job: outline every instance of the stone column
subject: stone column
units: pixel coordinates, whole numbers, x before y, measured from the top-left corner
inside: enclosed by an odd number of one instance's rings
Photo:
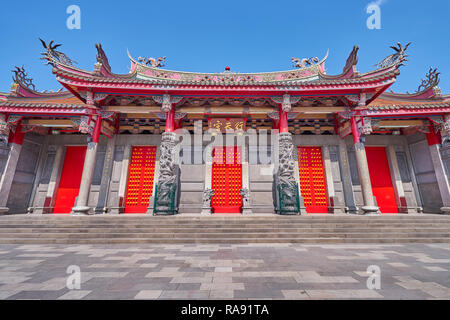
[[[357,125],[355,116],[351,116],[351,121],[352,131],[356,158],[361,186],[364,204],[362,208],[365,214],[377,213],[379,209],[375,204],[374,198],[372,190],[370,177],[367,159],[365,149],[364,143],[361,141]]]
[[[96,205],[95,212],[98,213],[105,213],[107,204],[107,201],[110,183],[113,165],[115,149],[116,134],[110,139],[108,140],[105,155],[100,188],[97,206]]]
[[[63,165],[65,153],[65,149],[64,145],[58,145],[56,151],[55,157],[52,170],[48,187],[46,197],[44,201],[44,206],[43,213],[51,213],[55,203],[56,199],[56,191],[58,187],[61,173]]]
[[[439,132],[436,132],[434,126],[430,124],[430,133],[427,134],[427,139],[428,143],[433,166],[434,168],[439,190],[443,204],[443,207],[441,208],[441,212],[446,213],[450,213],[450,193],[449,178],[442,160],[441,151],[440,153],[441,136]]]
[[[214,196],[214,190],[212,190],[212,165],[213,167],[212,158],[212,153],[214,148],[211,148],[206,151],[210,153],[206,156],[205,163],[205,169],[204,186],[204,190],[202,200],[202,209],[201,214],[204,215],[211,215],[212,211],[211,204],[212,197]]]
[[[18,161],[22,147],[23,142],[24,138],[24,133],[22,133],[22,128],[20,120],[16,126],[16,127],[14,132],[10,132],[9,141],[8,140],[10,149],[7,161],[0,182],[0,214],[9,212],[9,208],[6,207],[10,192],[16,170]]]
[[[178,208],[177,197],[179,184],[178,181],[178,167],[175,161],[175,156],[174,156],[176,140],[176,132],[165,132],[162,134],[161,147],[161,151],[159,163],[159,175],[156,192],[156,199],[155,203],[154,214],[161,215],[172,215],[178,213]]]
[[[76,206],[72,208],[72,214],[77,215],[84,214],[88,214],[90,207],[88,207],[88,203],[90,190],[91,185],[94,171],[98,145],[101,129],[102,119],[98,114],[92,136],[92,141],[88,143],[88,146],[86,152],[81,181],[78,197],[76,202]]]
[[[126,200],[125,197],[127,185],[129,169],[130,162],[132,150],[132,146],[130,144],[126,144],[124,148],[124,152],[122,161],[121,166],[121,171],[119,183],[118,194],[118,204],[117,202],[118,208],[111,209],[111,213],[116,214],[124,213],[125,203]]]
[[[339,164],[341,175],[343,187],[345,202],[346,207],[347,211],[354,214],[357,210],[354,197],[352,182],[347,151],[347,146],[345,142],[341,139],[339,142]]]
[[[243,202],[242,213],[244,215],[252,214],[253,213],[250,202],[250,191],[249,170],[248,157],[247,153],[247,149],[243,143],[241,147],[242,149],[242,188],[240,191],[240,193],[242,197]]]
[[[389,166],[391,178],[393,185],[397,206],[400,213],[407,213],[407,204],[404,191],[403,184],[401,178],[395,147],[394,145],[388,145],[386,149]]]
[[[325,175],[327,188],[327,193],[329,205],[328,208],[328,212],[331,213],[335,213],[335,196],[334,181],[332,171],[331,159],[330,154],[329,145],[326,145],[322,148],[323,152],[323,158]]]
[[[298,192],[299,188],[295,178],[295,174],[294,170],[295,166],[295,162],[293,154],[294,150],[292,135],[289,131],[288,124],[287,112],[291,111],[292,107],[292,101],[297,102],[298,98],[293,99],[286,93],[281,100],[277,98],[272,100],[279,103],[279,115],[278,160],[278,170],[276,175],[275,184],[279,213],[289,215],[300,214],[302,205],[301,197]]]

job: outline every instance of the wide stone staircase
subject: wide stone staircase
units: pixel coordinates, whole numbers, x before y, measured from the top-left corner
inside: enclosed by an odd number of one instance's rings
[[[167,244],[182,243],[220,244],[253,243],[446,243],[450,243],[450,216],[421,214],[423,215],[356,216],[352,215],[338,216],[329,215],[317,216],[278,216],[274,215],[258,216],[183,216],[155,217],[148,215],[124,215],[110,216],[106,215],[88,216],[26,215],[14,215],[0,216],[0,244],[96,244],[157,243]]]

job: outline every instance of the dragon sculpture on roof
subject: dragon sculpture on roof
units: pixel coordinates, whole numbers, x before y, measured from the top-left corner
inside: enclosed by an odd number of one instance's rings
[[[48,43],[48,44],[43,40],[40,37],[39,39],[46,50],[46,52],[40,54],[44,57],[42,57],[41,60],[47,60],[47,65],[50,64],[54,61],[58,62],[62,64],[72,66],[77,63],[77,62],[71,59],[65,54],[61,52],[56,50],[57,48],[61,46],[61,44],[53,44],[54,42],[53,40]]]
[[[383,68],[388,67],[396,63],[400,63],[399,66],[403,65],[403,61],[404,62],[408,60],[406,58],[409,56],[405,53],[407,49],[411,44],[411,42],[408,43],[404,46],[400,43],[398,41],[397,46],[389,46],[396,52],[392,54],[383,59],[382,61],[375,65],[376,66],[380,68]]]
[[[438,72],[437,68],[430,67],[429,71],[426,75],[426,79],[423,79],[416,92],[419,92],[426,89],[430,87],[437,87],[440,81],[440,72]]]
[[[313,65],[319,62],[320,61],[318,57],[305,58],[301,59],[293,57],[292,56],[291,60],[295,68],[300,68],[300,69],[308,67]]]
[[[21,83],[28,88],[32,89],[32,90],[36,91],[36,88],[33,82],[33,78],[28,77],[28,74],[25,70],[23,65],[20,67],[15,66],[15,70],[11,70],[14,74],[13,78],[12,78],[14,83],[19,84],[17,83]]]
[[[166,59],[166,57],[159,57],[156,59],[152,57],[147,58],[145,57],[139,57],[138,60],[139,62],[148,66],[155,67],[164,67],[164,63]]]

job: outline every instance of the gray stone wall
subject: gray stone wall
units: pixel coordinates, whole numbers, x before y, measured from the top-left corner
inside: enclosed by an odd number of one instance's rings
[[[407,139],[410,152],[413,163],[415,178],[417,182],[419,192],[424,212],[433,213],[439,213],[440,209],[443,205],[431,157],[427,140],[425,135],[421,133],[417,133],[407,137]]]
[[[363,206],[356,161],[352,149],[353,143],[351,137],[347,137],[343,142],[338,136],[330,135],[298,135],[293,137],[294,146],[321,146],[325,160],[325,147],[329,155],[326,175],[328,184],[328,189],[333,197],[335,213],[339,213],[356,206]],[[100,202],[108,208],[111,213],[120,213],[119,208],[125,194],[127,180],[130,151],[132,146],[145,145],[160,145],[161,135],[117,135],[114,148],[109,179],[102,179],[108,137],[101,137],[95,167],[93,182],[89,199],[89,206],[96,207]],[[427,179],[430,175],[430,169],[421,148],[422,142],[409,140],[402,136],[368,136],[366,142],[367,146],[386,146],[393,143],[396,147],[396,153],[401,179],[408,205],[415,209],[421,204],[417,188],[422,192],[427,192]],[[245,159],[248,163],[248,178],[252,210],[256,213],[273,213],[273,165],[266,160],[272,158],[272,147],[268,138],[267,147],[267,157],[262,157],[245,142]],[[206,166],[204,162],[194,164],[179,159],[181,174],[181,188],[180,213],[200,213],[202,205],[202,196],[205,185]],[[48,149],[41,159],[41,171],[35,184],[35,194],[33,202],[33,207],[43,207],[55,158],[56,148],[60,145],[86,145],[86,135],[81,135],[47,136]],[[99,202],[99,192],[102,187],[102,182],[108,184],[106,198]],[[193,147],[186,147],[183,152],[193,154]],[[420,154],[413,157],[410,152],[411,144],[414,149],[414,154]],[[33,180],[28,180],[28,188],[33,188]],[[33,160],[36,166],[38,156],[34,156]],[[437,186],[434,179],[436,196],[438,196]],[[26,207],[30,198],[29,192],[27,196]],[[432,199],[426,209],[431,209]],[[418,181],[419,189],[416,185],[415,174]],[[411,167],[414,159],[416,167]],[[297,161],[296,148],[294,156]],[[1,164],[1,148],[0,150],[0,166]],[[330,185],[329,179],[333,180]],[[31,173],[29,168],[27,174]]]
[[[27,135],[24,140],[18,161],[7,203],[7,207],[9,208],[9,213],[15,214],[20,213],[26,213],[29,206],[36,174],[42,146],[44,141],[44,136]]]

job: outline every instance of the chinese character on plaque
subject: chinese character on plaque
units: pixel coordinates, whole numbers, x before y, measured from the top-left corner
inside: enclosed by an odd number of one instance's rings
[[[246,123],[246,119],[240,118],[211,118],[208,120],[209,124],[209,128],[211,129],[215,129],[220,132],[224,133],[228,132],[245,131]]]

